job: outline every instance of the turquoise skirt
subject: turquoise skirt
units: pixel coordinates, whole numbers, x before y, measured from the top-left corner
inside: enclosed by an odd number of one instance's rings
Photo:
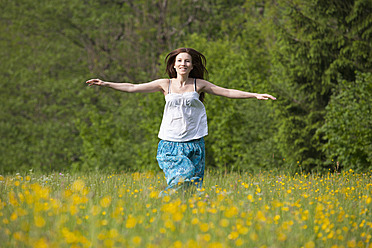
[[[201,189],[203,181],[205,165],[205,145],[204,138],[200,138],[200,139],[183,142],[176,142],[161,140],[158,145],[157,158],[159,166],[165,174],[166,181],[168,185],[161,195],[166,194],[173,190],[177,190],[182,187],[193,184],[199,189]]]

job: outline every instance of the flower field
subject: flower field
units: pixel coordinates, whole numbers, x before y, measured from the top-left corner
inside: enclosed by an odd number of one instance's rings
[[[201,192],[178,193],[158,199],[158,194],[165,186],[164,174],[158,173],[81,173],[67,174],[55,173],[47,175],[31,173],[0,176],[0,247],[179,247],[202,248],[235,247],[372,247],[372,182],[371,173],[360,174],[348,171],[342,173],[321,175],[315,174],[299,174],[291,175],[266,172],[252,175],[248,173],[228,173],[207,171]]]

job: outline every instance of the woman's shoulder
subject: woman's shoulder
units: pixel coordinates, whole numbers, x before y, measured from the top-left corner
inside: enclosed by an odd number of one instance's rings
[[[171,79],[165,78],[159,78],[161,79],[156,79],[151,82],[164,83],[169,83],[169,80]]]
[[[203,88],[212,83],[210,83],[210,82],[204,79],[202,79],[196,78],[196,85],[197,83],[198,87]]]
[[[156,79],[150,82],[150,83],[157,84],[161,86],[167,85],[169,84],[169,80],[171,79],[163,78],[159,78],[161,79]]]

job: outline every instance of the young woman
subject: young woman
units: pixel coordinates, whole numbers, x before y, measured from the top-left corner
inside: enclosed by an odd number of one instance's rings
[[[203,180],[205,164],[205,146],[203,137],[208,134],[207,119],[205,108],[203,104],[204,95],[205,93],[232,98],[255,98],[261,100],[265,100],[269,99],[276,100],[276,98],[268,94],[251,93],[239,90],[223,88],[204,80],[204,77],[207,72],[206,67],[206,59],[201,53],[191,48],[179,48],[169,53],[166,58],[166,62],[167,66],[166,71],[170,79],[160,79],[147,83],[139,84],[106,82],[99,79],[93,79],[86,81],[90,86],[95,85],[109,87],[117,90],[131,93],[138,92],[144,93],[161,92],[164,94],[166,103],[158,137],[161,139],[158,146],[157,157],[159,167],[163,170],[168,186],[160,195],[164,195],[186,185],[195,184],[197,188],[201,188]]]

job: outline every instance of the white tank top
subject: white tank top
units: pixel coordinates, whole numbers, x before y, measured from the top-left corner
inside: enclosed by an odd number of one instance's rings
[[[168,93],[165,97],[166,104],[165,105],[163,117],[158,136],[160,139],[177,142],[183,142],[201,138],[208,134],[207,117],[205,108],[203,104],[199,99],[199,95],[196,90],[196,79],[194,79],[194,91],[181,94],[170,92],[170,84],[169,87]]]

